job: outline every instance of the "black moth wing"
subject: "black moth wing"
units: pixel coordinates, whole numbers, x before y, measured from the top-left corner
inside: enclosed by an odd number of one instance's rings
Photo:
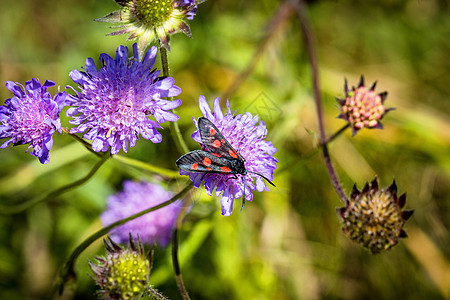
[[[181,169],[188,172],[202,172],[213,173],[236,174],[242,174],[242,169],[236,165],[236,160],[232,160],[222,157],[218,157],[211,153],[206,151],[200,150],[194,150],[180,157],[176,162],[177,166]]]
[[[200,117],[198,121],[198,126],[201,139],[202,143],[213,153],[214,153],[221,157],[232,160],[234,159],[243,160],[243,159],[238,153],[230,144],[227,140],[218,129],[211,121],[204,117]]]

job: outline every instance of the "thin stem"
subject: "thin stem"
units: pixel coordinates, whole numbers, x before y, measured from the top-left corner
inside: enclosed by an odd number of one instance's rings
[[[279,7],[267,27],[267,31],[263,38],[260,41],[258,47],[252,57],[251,61],[247,65],[245,69],[237,76],[235,78],[221,97],[224,99],[228,99],[239,87],[252,72],[259,60],[261,56],[264,52],[272,39],[276,34],[282,26],[292,13],[292,5],[288,2],[283,2]]]
[[[81,253],[96,240],[106,234],[111,230],[116,227],[124,224],[129,221],[133,220],[148,213],[155,211],[168,205],[174,202],[178,199],[184,196],[188,191],[192,189],[194,183],[190,182],[183,190],[174,196],[170,199],[158,205],[151,207],[133,215],[115,222],[110,225],[103,228],[94,233],[86,239],[78,246],[75,249],[71,254],[61,270],[57,285],[60,295],[63,292],[64,286],[67,281],[71,279],[75,279],[76,275],[74,269],[74,267],[76,260]]]
[[[170,122],[170,126],[171,132],[177,148],[181,154],[183,154],[189,152],[189,149],[186,144],[184,140],[178,125],[177,121],[173,122]],[[162,65],[163,75],[167,77],[170,77],[169,68],[167,50],[167,49],[162,46],[160,46],[161,61]],[[174,109],[171,111],[176,114],[176,110]]]
[[[94,151],[92,148],[92,145],[87,142],[82,138],[75,134],[70,133],[70,131],[66,128],[63,127],[62,130],[64,132],[74,139],[79,142],[88,150],[97,156],[100,157],[102,156],[102,154]]]
[[[171,178],[183,178],[178,172],[163,168],[154,166],[150,164],[134,159],[126,157],[117,154],[111,157],[123,163],[131,166],[149,171],[153,173],[157,173],[160,175],[165,176]],[[63,127],[63,131],[73,138],[84,146],[91,152],[97,156],[102,157],[102,154],[94,151],[89,143],[80,137],[75,134],[71,134],[68,129],[64,128]]]
[[[331,161],[327,146],[323,118],[323,113],[321,103],[321,96],[319,86],[318,64],[317,61],[314,44],[313,34],[306,16],[304,13],[305,9],[304,4],[302,0],[291,0],[291,2],[295,8],[304,36],[307,48],[311,69],[314,96],[316,107],[320,137],[319,142],[322,148],[325,164],[329,174],[330,178],[335,189],[342,202],[346,205],[349,201],[341,185]]]
[[[151,287],[147,287],[147,292],[153,297],[157,299],[163,300],[167,300],[169,299],[165,297],[165,296],[161,294],[156,290]],[[145,298],[141,296],[142,298],[143,299],[147,299]],[[152,298],[151,298],[149,299],[154,299]]]
[[[181,270],[178,258],[178,251],[179,247],[178,234],[180,227],[181,229],[182,222],[190,206],[191,201],[191,197],[186,197],[185,199],[184,206],[179,215],[177,219],[176,227],[173,233],[172,238],[172,259],[177,285],[184,300],[189,300],[190,298],[183,281]]]
[[[109,153],[105,153],[101,158],[94,166],[87,175],[80,179],[76,181],[52,191],[46,195],[42,197],[37,197],[27,202],[23,203],[13,206],[0,206],[0,213],[6,215],[16,214],[26,210],[38,204],[55,198],[75,188],[80,186],[89,180],[100,168],[106,161],[110,157]]]
[[[188,293],[186,289],[182,278],[181,271],[178,259],[178,229],[175,229],[173,233],[172,242],[172,260],[176,277],[176,279],[177,285],[184,300],[189,300],[190,298]]]
[[[159,174],[159,175],[171,178],[175,178],[180,179],[184,177],[185,176],[180,175],[178,171],[175,171],[164,168],[158,167],[138,160],[119,155],[114,155],[113,158],[114,159],[120,162],[128,165],[155,173]]]
[[[331,142],[341,134],[347,129],[350,127],[350,124],[348,123],[332,135],[327,138],[324,142],[325,144],[329,144]]]

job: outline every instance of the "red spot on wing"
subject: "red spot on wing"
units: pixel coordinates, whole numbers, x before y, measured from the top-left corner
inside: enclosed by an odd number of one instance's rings
[[[198,166],[199,167],[197,163],[195,163],[191,165],[191,169],[194,170],[198,170]]]
[[[215,140],[212,144],[213,147],[217,148],[221,147],[222,143],[218,140]]]
[[[220,142],[225,143],[225,140],[223,139],[220,140],[222,141]]]
[[[211,171],[212,169],[209,167],[206,168],[207,171]]]
[[[203,164],[206,166],[210,166],[211,164],[211,159],[210,159],[207,157],[205,157],[203,161]]]
[[[224,166],[220,168],[222,172],[227,173],[231,172],[231,169],[225,166]]]
[[[213,127],[210,127],[209,132],[210,134],[214,136],[217,132]]]
[[[211,153],[213,152],[209,153],[217,157],[221,157],[221,155],[216,153]]]
[[[229,155],[234,158],[237,159],[238,157],[237,153],[233,150],[230,149],[229,151]]]

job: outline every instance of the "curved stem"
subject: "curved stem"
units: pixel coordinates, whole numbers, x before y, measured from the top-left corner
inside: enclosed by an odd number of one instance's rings
[[[180,179],[185,177],[181,175],[180,175],[178,171],[175,171],[164,168],[159,167],[134,159],[116,154],[112,158],[122,163],[138,168],[149,171],[153,173],[156,173],[163,176],[171,178],[175,178]]]
[[[189,149],[186,144],[183,138],[180,130],[177,121],[173,122],[170,122],[170,126],[171,132],[177,148],[181,155],[182,154],[189,152]],[[160,51],[161,59],[163,75],[167,77],[169,77],[169,67],[168,62],[167,49],[162,46],[159,47]],[[171,111],[175,114],[176,114],[176,110],[174,109]]]
[[[157,173],[163,176],[173,178],[182,178],[179,172],[159,167],[134,159],[126,157],[117,154],[111,157],[116,160],[131,166],[149,171],[153,173]],[[76,134],[71,134],[68,129],[64,128],[63,127],[63,131],[80,143],[84,146],[91,152],[97,156],[102,157],[102,154],[93,150],[91,144],[90,144]]]
[[[86,239],[78,246],[75,249],[71,254],[61,270],[60,274],[56,288],[59,290],[59,294],[62,294],[64,286],[67,281],[76,277],[74,269],[74,265],[76,260],[81,253],[90,245],[99,238],[106,234],[111,230],[116,227],[126,223],[150,212],[155,211],[170,204],[174,202],[178,199],[182,197],[193,187],[193,183],[191,181],[184,189],[170,199],[158,205],[151,207],[133,215],[115,222],[110,225],[103,228],[94,233]]]
[[[74,139],[79,142],[88,150],[97,156],[100,157],[102,156],[102,154],[98,152],[96,152],[92,149],[92,145],[87,142],[82,138],[75,134],[70,133],[70,131],[66,128],[63,127],[62,130],[64,132]]]
[[[341,134],[347,129],[350,127],[350,124],[348,123],[345,125],[340,129],[332,135],[327,138],[324,142],[325,144],[329,144],[331,142]]]
[[[178,259],[178,228],[176,228],[173,233],[172,242],[172,259],[174,270],[175,272],[177,285],[184,300],[189,300],[190,298],[188,293],[186,289],[182,278],[181,271]]]
[[[82,178],[74,182],[67,185],[61,187],[49,193],[43,197],[38,197],[31,200],[30,201],[13,206],[0,206],[0,214],[10,215],[19,213],[33,206],[38,204],[55,198],[75,188],[80,186],[89,180],[99,169],[106,161],[110,157],[109,153],[105,153],[101,158],[94,166],[88,174]]]
[[[152,296],[148,299],[153,299],[152,297],[157,298],[155,299],[165,300],[169,300],[165,296],[161,294],[157,291],[151,287],[147,287],[148,293]],[[141,296],[142,299],[147,299],[147,298]]]
[[[291,0],[291,2],[295,8],[304,36],[307,47],[308,56],[310,62],[314,96],[316,107],[320,137],[320,144],[322,148],[325,164],[333,185],[342,202],[346,205],[349,201],[341,185],[331,161],[331,159],[328,151],[326,138],[323,119],[323,113],[321,103],[321,96],[319,86],[318,64],[317,61],[314,45],[313,35],[306,15],[304,14],[305,8],[302,0]]]
[[[183,281],[181,270],[178,258],[178,248],[179,250],[178,233],[181,227],[183,220],[189,209],[191,201],[191,197],[186,197],[183,208],[180,213],[177,219],[176,227],[173,233],[172,238],[172,259],[177,285],[184,300],[189,300],[190,298]]]
[[[272,40],[277,34],[287,19],[291,16],[292,12],[292,5],[288,2],[283,2],[279,7],[272,18],[267,26],[266,25],[267,30],[265,34],[260,41],[258,46],[250,61],[244,69],[234,79],[225,92],[221,97],[223,99],[227,99],[242,85],[245,80],[252,72],[256,66],[260,58]]]

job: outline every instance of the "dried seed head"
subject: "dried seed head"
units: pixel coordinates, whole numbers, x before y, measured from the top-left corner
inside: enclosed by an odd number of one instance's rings
[[[369,249],[373,254],[389,249],[398,243],[400,238],[408,237],[403,229],[404,222],[413,214],[412,210],[402,210],[406,200],[406,193],[397,198],[397,187],[394,180],[392,185],[385,189],[380,189],[378,185],[378,181],[376,177],[371,183],[367,183],[361,192],[354,186],[350,196],[350,200],[346,207],[338,208],[337,212],[343,224],[343,231],[349,238],[364,247]]]

